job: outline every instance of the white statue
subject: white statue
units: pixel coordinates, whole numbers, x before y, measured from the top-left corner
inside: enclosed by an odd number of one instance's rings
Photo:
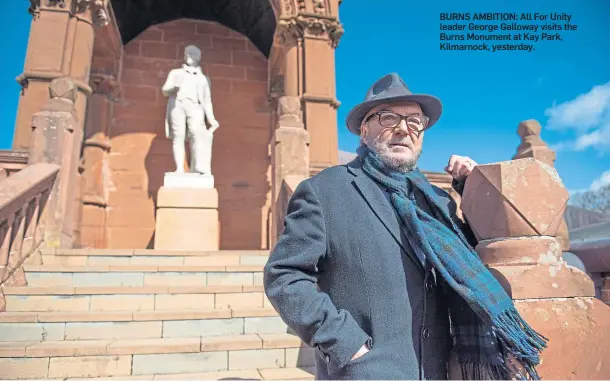
[[[213,135],[220,125],[214,116],[211,98],[210,84],[207,77],[203,74],[199,65],[201,60],[201,52],[197,47],[190,45],[185,48],[184,63],[181,68],[171,70],[162,89],[163,94],[168,98],[165,125],[166,136],[172,140],[173,154],[176,166],[176,172],[180,173],[184,172],[185,144],[185,139],[187,131],[191,150],[190,172],[211,175],[211,160]],[[210,126],[209,130],[205,122],[206,118]]]

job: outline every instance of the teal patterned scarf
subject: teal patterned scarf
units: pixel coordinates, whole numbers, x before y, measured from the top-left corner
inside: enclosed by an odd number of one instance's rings
[[[363,163],[363,170],[373,179],[388,189],[391,195],[391,203],[404,223],[406,235],[413,250],[430,261],[435,269],[444,279],[450,287],[448,300],[449,312],[456,341],[456,350],[464,379],[523,379],[527,376],[521,374],[509,359],[508,354],[512,354],[519,362],[530,379],[540,379],[535,367],[540,363],[540,353],[548,340],[533,330],[522,318],[504,289],[482,262],[450,215],[448,209],[440,204],[429,180],[417,169],[403,174],[387,168],[374,151],[362,146],[358,153]],[[413,193],[414,187],[420,190],[427,200],[434,216],[429,215],[416,205]]]

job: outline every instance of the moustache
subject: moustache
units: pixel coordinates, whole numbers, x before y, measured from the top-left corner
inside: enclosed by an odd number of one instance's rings
[[[404,146],[411,149],[413,148],[413,146],[411,142],[403,141],[400,141],[396,142],[388,142],[387,145],[390,146],[395,145],[399,145]]]

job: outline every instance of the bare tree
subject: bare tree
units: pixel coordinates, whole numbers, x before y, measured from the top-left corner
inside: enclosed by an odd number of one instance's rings
[[[607,184],[596,190],[592,190],[579,193],[576,194],[571,197],[570,204],[594,211],[606,214],[610,214],[610,184]]]

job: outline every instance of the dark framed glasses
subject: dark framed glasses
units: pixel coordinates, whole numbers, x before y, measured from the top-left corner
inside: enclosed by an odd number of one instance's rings
[[[424,115],[417,114],[411,115],[402,115],[389,111],[380,111],[370,115],[370,116],[366,118],[365,122],[369,121],[374,117],[378,116],[379,124],[384,128],[395,128],[399,125],[402,120],[404,120],[408,128],[416,132],[421,132],[425,130],[428,126],[429,118]]]

